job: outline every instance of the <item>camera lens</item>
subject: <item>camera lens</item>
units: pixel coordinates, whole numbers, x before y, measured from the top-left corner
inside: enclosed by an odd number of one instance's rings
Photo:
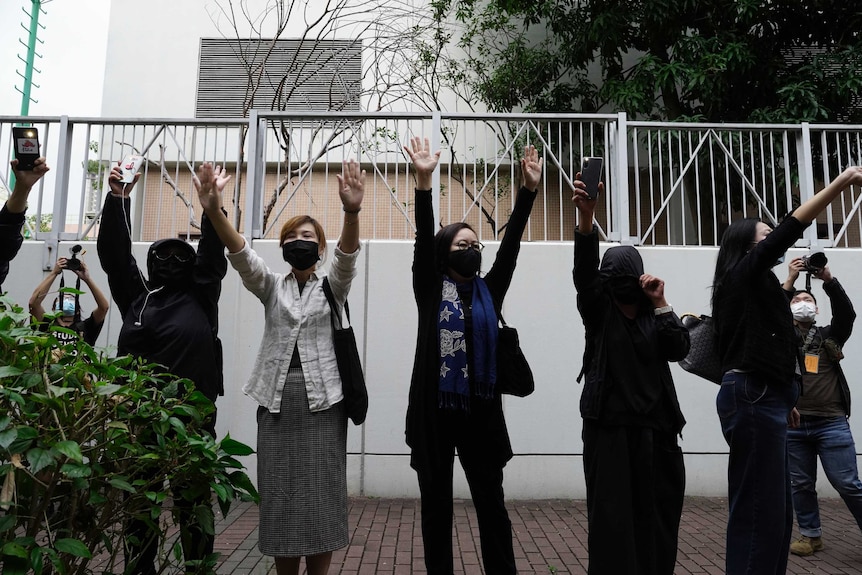
[[[70,253],[74,256],[82,251],[82,246],[77,244],[70,247]]]
[[[810,255],[807,259],[807,265],[812,268],[818,269],[818,270],[823,268],[827,265],[828,261],[827,257],[824,252],[817,252]]]

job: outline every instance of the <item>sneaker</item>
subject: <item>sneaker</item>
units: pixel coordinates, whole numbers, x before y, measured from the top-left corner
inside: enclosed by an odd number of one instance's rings
[[[824,547],[821,537],[812,537],[802,536],[801,538],[790,545],[790,552],[795,555],[802,556],[808,556],[812,555],[817,551],[822,550]]]

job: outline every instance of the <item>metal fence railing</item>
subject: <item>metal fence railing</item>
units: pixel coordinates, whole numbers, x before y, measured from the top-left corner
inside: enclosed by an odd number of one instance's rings
[[[132,151],[147,157],[133,201],[133,232],[138,240],[152,240],[162,237],[195,237],[200,215],[192,183],[193,170],[204,160],[223,165],[234,175],[225,208],[245,235],[256,238],[274,238],[285,219],[304,212],[316,216],[333,237],[339,233],[340,210],[335,177],[345,159],[357,159],[367,172],[362,237],[381,239],[413,239],[413,176],[402,148],[412,136],[428,137],[434,149],[443,149],[439,173],[435,175],[435,208],[441,223],[464,220],[472,224],[483,241],[498,239],[504,231],[519,183],[519,160],[525,145],[536,145],[545,163],[544,176],[526,235],[528,241],[559,241],[571,239],[576,221],[570,186],[584,156],[603,156],[605,191],[595,215],[598,228],[606,240],[647,245],[717,245],[724,228],[735,219],[752,215],[772,223],[817,191],[848,165],[862,163],[862,126],[792,124],[774,125],[629,122],[624,114],[499,114],[491,115],[424,113],[397,114],[363,113],[350,114],[252,112],[249,118],[202,120],[120,119],[52,117],[0,117],[0,157],[7,160],[0,169],[0,194],[11,185],[12,126],[24,121],[36,127],[51,170],[31,196],[27,235],[50,243],[96,237],[109,167]],[[807,233],[803,243],[828,247],[860,247],[862,190],[854,188],[843,194]]]

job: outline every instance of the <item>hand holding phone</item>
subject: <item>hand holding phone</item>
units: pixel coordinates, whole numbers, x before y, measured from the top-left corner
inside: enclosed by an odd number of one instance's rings
[[[582,159],[582,164],[580,180],[583,181],[586,187],[586,191],[589,196],[593,200],[597,198],[599,191],[599,184],[601,177],[603,161],[603,157],[586,157]]]
[[[32,171],[35,166],[35,162],[39,157],[39,147],[38,130],[33,127],[13,127],[12,131],[14,146],[15,157],[18,161],[16,169],[22,171]]]
[[[125,157],[120,166],[122,174],[120,181],[125,184],[134,183],[135,176],[143,163],[144,159],[142,156],[133,154]]]

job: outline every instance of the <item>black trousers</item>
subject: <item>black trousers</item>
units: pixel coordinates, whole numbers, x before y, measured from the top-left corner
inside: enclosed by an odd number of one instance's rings
[[[679,527],[684,495],[685,475],[682,453],[673,433],[637,426],[606,426],[586,419],[583,426],[584,466],[587,486],[589,575],[672,575],[675,567]]]
[[[214,552],[214,535],[208,534],[214,532],[214,524],[206,526],[201,524],[194,509],[201,505],[212,507],[212,495],[207,478],[201,476],[201,481],[206,481],[206,486],[171,485],[180,531],[180,538],[184,561],[202,560]],[[144,520],[129,520],[124,527],[124,552],[125,566],[124,575],[157,575],[157,570],[155,564],[158,552],[160,532],[152,529]],[[199,495],[191,500],[185,500],[180,497],[180,492],[189,488],[201,490]],[[216,413],[213,413],[210,420],[206,422],[203,429],[215,437],[215,425]],[[185,572],[191,574],[204,575],[215,571],[194,567],[187,567]]]
[[[145,521],[132,520],[126,525],[124,548],[126,568],[125,575],[156,575],[157,571],[155,565],[158,549],[159,532],[151,530]],[[175,499],[179,521],[183,556],[186,561],[203,559],[214,552],[214,536],[208,534],[197,518],[193,508],[199,505],[211,505],[210,493],[207,489],[207,496],[193,502],[186,502]],[[187,568],[186,573],[207,573],[205,569]]]
[[[503,487],[503,469],[505,461],[496,450],[487,448],[491,442],[484,435],[490,427],[482,425],[483,411],[477,410],[470,414],[440,410],[439,433],[435,441],[437,469],[417,469],[421,498],[421,522],[427,575],[452,575],[454,570],[452,542],[453,520],[453,470],[455,449],[465,472],[477,516],[484,569],[487,575],[511,575],[517,573],[514,557],[511,524],[505,505]]]

